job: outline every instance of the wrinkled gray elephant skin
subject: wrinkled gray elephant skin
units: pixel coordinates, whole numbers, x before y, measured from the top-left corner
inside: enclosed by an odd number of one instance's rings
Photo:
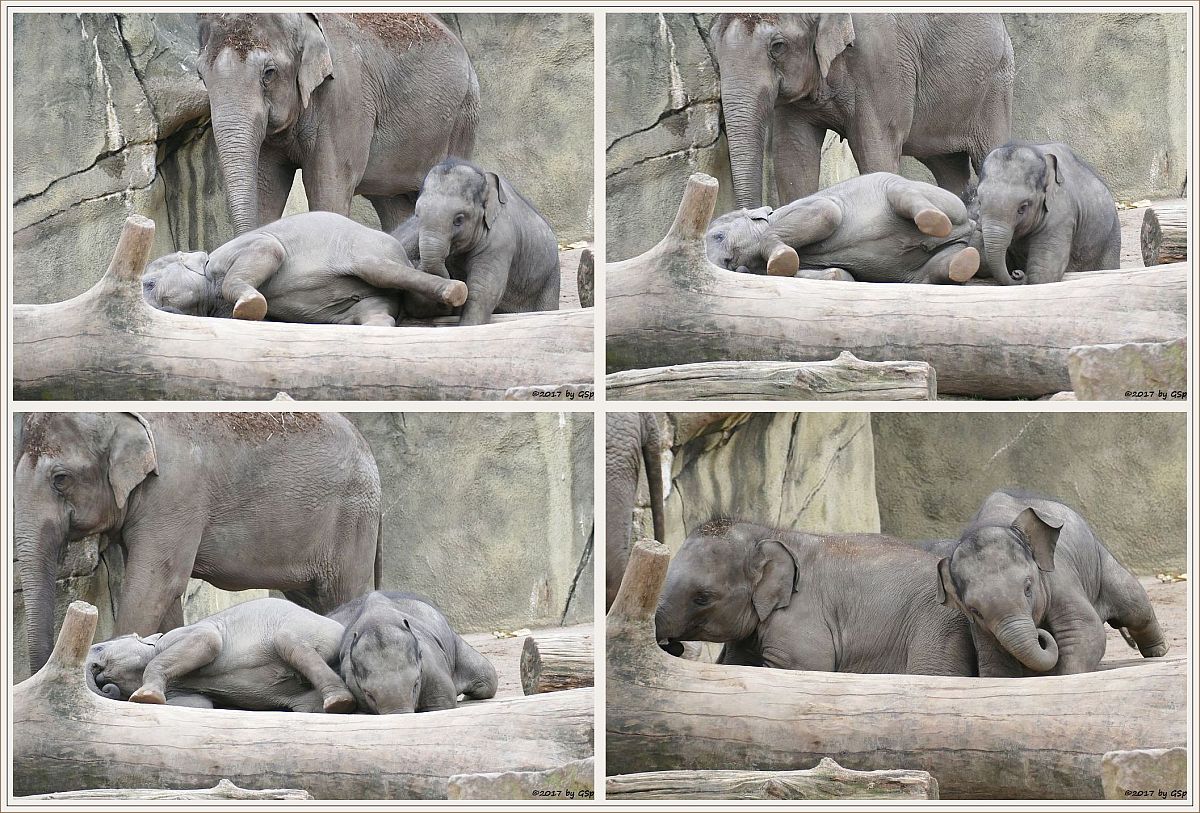
[[[36,672],[49,657],[54,636],[57,560],[65,544],[99,533],[125,549],[125,569],[116,605],[115,633],[146,636],[183,625],[181,598],[192,576],[225,590],[274,588],[299,605],[324,613],[373,587],[380,571],[381,489],[377,465],[365,440],[345,418],[334,413],[27,413],[14,474],[14,542],[24,596],[31,671]]]
[[[150,304],[162,310],[189,315],[309,323],[394,326],[403,292],[418,293],[450,306],[461,305],[467,297],[466,284],[426,274],[412,267],[402,245],[392,237],[331,212],[310,212],[294,215],[244,233],[212,252],[177,252],[151,261],[143,276],[143,295]]]
[[[985,270],[1000,284],[1035,284],[1061,281],[1065,273],[1120,268],[1121,230],[1112,193],[1093,168],[1064,143],[1038,144],[1012,143],[992,151],[985,160],[978,185],[968,193],[968,207],[979,228],[971,243],[982,252]]]
[[[461,280],[467,284],[467,298],[460,311],[460,325],[488,324],[493,314],[558,310],[560,280],[557,240],[549,223],[532,204],[499,175],[454,158],[432,168],[426,178],[416,204],[416,216],[391,233],[403,244],[411,262],[436,278]],[[408,307],[410,315],[419,317],[449,313],[447,307],[422,307],[419,302]]]
[[[198,622],[144,638],[130,634],[91,646],[85,665],[85,681],[94,692],[117,700],[208,708],[218,707],[251,710],[286,710],[306,712],[346,713],[355,710],[355,701],[334,669],[344,629],[339,623],[282,599],[264,598],[235,605]]]
[[[709,260],[723,268],[737,272],[793,276],[802,269],[842,269],[859,282],[961,283],[971,278],[979,268],[979,252],[967,244],[975,229],[960,198],[942,188],[881,171],[856,177],[771,211],[769,207],[731,212],[714,219],[707,230],[705,242]]]
[[[655,617],[657,639],[678,652],[682,640],[725,642],[721,663],[804,670],[873,673],[897,673],[972,676],[976,674],[975,656],[965,618],[936,603],[937,556],[889,536],[869,534],[823,535],[784,531],[747,523],[714,520],[691,535],[670,563]]]
[[[818,190],[822,146],[827,129],[847,139],[860,172],[897,172],[901,155],[916,157],[928,166],[940,187],[961,195],[973,166],[977,172],[987,152],[1009,139],[1014,75],[1013,48],[1000,14],[787,14],[719,14],[710,28],[720,70],[722,112],[728,137],[735,199],[739,207],[754,208],[767,202],[763,193],[764,157],[770,129],[778,201],[794,201]]]
[[[645,462],[654,532],[657,541],[665,543],[664,485],[660,428],[654,413],[611,413],[606,415],[605,450],[606,454],[606,610],[611,607],[619,589],[629,558],[632,542],[632,520],[639,478],[639,461]]]
[[[498,685],[495,667],[453,630],[444,615],[426,599],[412,593],[376,591],[356,599],[330,613],[329,617],[346,628],[339,647],[340,673],[362,711],[380,714],[423,712],[456,708],[459,694],[468,700],[494,698]]]
[[[1105,622],[1121,630],[1127,641],[1147,658],[1165,655],[1168,645],[1143,586],[1110,554],[1080,514],[1057,500],[1018,490],[999,490],[988,496],[950,554],[938,562],[939,595],[943,603],[960,611],[969,622],[982,676],[1013,677],[1043,674],[1064,675],[1096,670],[1106,650]]]
[[[471,155],[479,111],[479,83],[463,44],[436,16],[424,14],[207,14],[201,16],[198,70],[208,90],[213,131],[237,235],[281,217],[297,169],[301,170],[309,208],[348,215],[353,195],[362,194],[373,203],[385,231],[390,231],[411,215],[415,195],[428,168],[450,155]]]

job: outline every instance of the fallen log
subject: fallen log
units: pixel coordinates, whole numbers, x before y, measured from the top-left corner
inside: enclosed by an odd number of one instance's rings
[[[331,325],[308,325],[185,316],[158,311],[142,300],[141,277],[153,241],[154,223],[142,216],[128,218],[107,273],[91,289],[67,301],[43,305],[13,306],[13,382],[15,398],[35,400],[268,399],[282,389],[298,400],[421,399],[500,399],[508,388],[546,381],[593,379],[592,310],[549,312],[490,325],[442,330]]]
[[[662,241],[643,255],[607,266],[607,372],[713,361],[823,361],[847,350],[867,361],[924,361],[935,367],[939,393],[989,397],[1037,397],[1069,389],[1066,356],[1077,345],[1169,340],[1186,336],[1186,264],[1095,274],[1071,282],[1018,286],[953,286],[831,282],[739,274],[715,267],[705,256],[703,237],[717,194],[717,180],[699,173],[690,178],[674,223]]]
[[[589,248],[582,251],[580,257],[577,272],[577,291],[581,306],[586,308],[594,306],[594,277],[595,263],[593,251]]]
[[[670,555],[665,546],[645,539],[635,545],[618,595],[607,617],[607,772],[613,774],[665,770],[794,770],[828,756],[851,770],[905,769],[926,771],[937,779],[942,798],[1005,799],[1090,799],[1102,797],[1100,762],[1105,752],[1133,748],[1162,748],[1186,745],[1188,684],[1186,659],[1145,660],[1142,665],[1073,676],[1005,679],[801,672],[692,662],[668,656],[655,643],[654,613]]]
[[[121,801],[198,800],[312,800],[312,796],[304,790],[288,789],[249,790],[241,788],[222,778],[213,788],[185,790],[169,790],[138,788],[123,789],[111,788],[40,794],[18,797],[18,801],[42,800],[117,800]]]
[[[524,694],[529,695],[592,686],[594,669],[592,636],[588,634],[560,634],[527,637],[523,643],[520,665],[521,682]]]
[[[822,758],[816,767],[807,770],[781,771],[732,770],[643,772],[609,777],[604,785],[607,800],[651,799],[706,800],[938,799],[938,782],[926,772],[905,770],[854,771],[843,768],[832,759]]]
[[[616,400],[901,400],[936,400],[936,376],[932,367],[924,362],[864,362],[846,350],[830,361],[806,362],[734,361],[698,363],[624,371],[606,375],[606,397]]]
[[[1187,223],[1188,207],[1186,201],[1170,201],[1152,205],[1145,210],[1140,232],[1141,253],[1144,264],[1148,267],[1162,264],[1187,261]]]
[[[12,689],[12,782],[17,795],[100,788],[143,787],[149,776],[165,790],[210,786],[222,777],[248,789],[300,787],[319,799],[427,799],[447,797],[449,776],[461,773],[543,770],[592,755],[593,692],[589,688],[530,697],[469,703],[452,710],[398,716],[340,715],[195,709],[117,702],[92,693],[84,684],[83,665],[96,625],[96,608],[76,601],[69,608],[50,660],[38,673]]]
[[[571,762],[545,771],[454,775],[450,777],[448,798],[452,800],[542,800],[547,799],[570,800],[594,799],[594,758]]]

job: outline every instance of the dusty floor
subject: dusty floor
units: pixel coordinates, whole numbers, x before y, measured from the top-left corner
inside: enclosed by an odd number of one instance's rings
[[[496,668],[499,682],[496,698],[523,697],[520,673],[520,658],[526,635],[521,635],[508,638],[496,638],[493,634],[485,632],[468,634],[463,636],[470,645],[490,660]],[[590,623],[571,626],[534,629],[532,633],[538,635],[561,633],[591,634],[594,628]]]

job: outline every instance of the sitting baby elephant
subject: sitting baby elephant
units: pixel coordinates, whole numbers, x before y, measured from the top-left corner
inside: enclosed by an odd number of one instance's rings
[[[1015,490],[999,490],[988,496],[950,554],[938,562],[940,598],[945,605],[959,609],[970,623],[981,676],[1014,677],[1036,674],[1072,674],[1096,670],[1106,649],[1105,622],[1120,630],[1128,642],[1148,658],[1165,655],[1168,645],[1143,586],[1109,552],[1081,516],[1062,502]]]
[[[444,615],[425,599],[411,593],[375,591],[350,602],[328,614],[330,618],[345,626],[340,648],[340,673],[362,710],[378,714],[405,713],[456,708],[459,694],[468,699],[494,698],[498,685],[495,667],[452,630]]]
[[[985,158],[977,187],[968,196],[970,210],[979,227],[972,244],[982,249],[985,270],[1000,284],[1045,283],[1061,281],[1065,272],[1115,269],[1120,267],[1121,232],[1114,199],[1097,172],[1064,143],[1052,143],[1039,145],[1015,143],[996,148]]]
[[[305,323],[394,326],[402,291],[427,297],[450,306],[462,304],[468,296],[464,283],[430,276],[410,266],[403,248],[393,237],[331,212],[315,211],[290,216],[242,234],[212,252],[178,252],[150,262],[143,277],[143,295],[150,304],[163,310],[190,315],[260,320],[268,316],[274,320]]]
[[[560,280],[557,239],[549,223],[508,181],[492,172],[487,172],[465,161],[451,159],[434,166],[426,176],[416,204],[416,214],[391,233],[405,246],[409,259],[435,278],[463,280],[469,290],[460,314],[460,325],[488,324],[493,314],[558,310]],[[411,306],[408,311],[415,316],[427,316],[438,312]]]
[[[727,270],[794,277],[800,269],[841,269],[860,282],[960,283],[970,279],[979,268],[979,252],[967,244],[975,229],[963,202],[954,194],[935,186],[883,172],[855,177],[774,210],[767,207],[728,213],[713,220],[706,233],[706,251],[711,262]]]
[[[671,560],[655,618],[657,639],[673,654],[681,653],[680,641],[725,642],[721,663],[823,671],[974,676],[977,669],[966,620],[936,603],[936,555],[883,535],[821,535],[779,530],[747,523],[712,522],[691,535]]]
[[[353,712],[355,700],[333,668],[344,631],[340,624],[283,599],[263,598],[235,605],[198,622],[144,638],[131,634],[91,646],[85,666],[85,679],[90,689],[110,698],[143,703],[181,705],[208,708],[219,706],[252,710],[283,710],[336,713]]]

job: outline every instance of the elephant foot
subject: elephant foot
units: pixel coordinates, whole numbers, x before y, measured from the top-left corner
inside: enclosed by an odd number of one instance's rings
[[[914,217],[914,221],[919,231],[924,234],[941,238],[949,236],[952,230],[952,223],[945,213],[937,209],[927,208],[919,211]]]
[[[792,247],[781,244],[772,251],[767,262],[767,274],[775,276],[784,276],[791,277],[796,275],[800,265],[797,252]]]
[[[345,691],[338,691],[323,698],[323,708],[325,713],[337,714],[354,712],[357,707],[356,702],[351,694]]]
[[[1170,647],[1169,642],[1163,641],[1143,648],[1139,647],[1141,654],[1146,658],[1150,658],[1161,657],[1166,655]]]
[[[452,307],[457,307],[463,305],[467,299],[468,291],[467,286],[462,282],[458,280],[451,280],[443,286],[440,298],[441,302]]]
[[[977,272],[980,266],[980,254],[974,247],[967,247],[955,255],[949,263],[948,276],[954,282],[961,283],[971,279]]]
[[[133,693],[129,698],[131,702],[147,704],[164,705],[166,704],[165,694],[160,690],[146,686],[142,686]]]
[[[234,318],[244,320],[259,321],[264,319],[267,313],[267,302],[261,293],[255,291],[240,297],[234,305],[233,314]]]

